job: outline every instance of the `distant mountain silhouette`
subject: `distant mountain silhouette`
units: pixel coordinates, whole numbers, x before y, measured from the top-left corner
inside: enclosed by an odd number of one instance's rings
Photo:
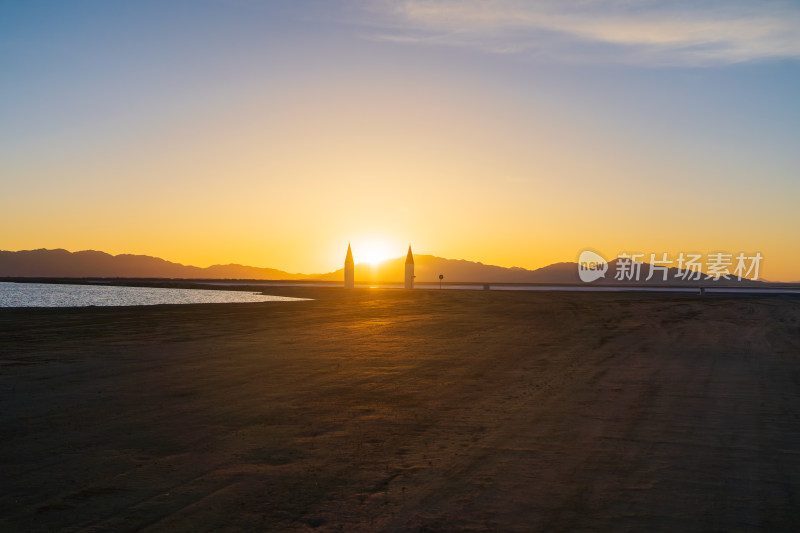
[[[145,255],[115,255],[89,250],[78,252],[40,249],[15,252],[0,251],[0,278],[149,278],[206,279],[298,280],[344,281],[344,268],[324,274],[293,274],[272,268],[263,268],[232,264],[211,266],[206,268],[184,265]],[[580,283],[577,263],[557,263],[534,270],[516,267],[508,268],[469,261],[418,254],[414,256],[416,283],[438,283],[440,273],[444,276],[445,283],[530,283],[565,284]],[[375,265],[360,263],[355,266],[356,283],[399,283],[404,279],[405,257],[396,257]],[[662,274],[656,271],[652,280],[646,281],[651,266],[642,262],[639,283],[666,285],[697,285],[699,281],[676,279],[677,268],[670,269],[666,281],[662,281]],[[606,278],[595,281],[592,285],[635,284],[636,280],[616,280],[617,260],[609,262]],[[731,278],[720,283],[749,284],[760,283],[747,280],[737,281]]]
[[[467,283],[471,282],[494,283],[575,283],[579,282],[576,263],[558,263],[534,270],[515,267],[507,268],[469,261],[448,259],[430,255],[414,254],[416,283],[439,282],[439,274],[444,275],[444,281]],[[357,282],[377,282],[381,281],[396,282],[402,281],[404,277],[405,256],[386,260],[375,266],[368,263],[360,263],[355,266],[355,278]],[[318,279],[333,280],[343,279],[343,269],[317,277]]]
[[[308,277],[300,274],[291,274],[277,269],[252,267],[233,264],[225,265],[216,265],[205,268],[184,265],[149,256],[124,254],[114,256],[100,251],[87,251],[71,252],[61,249],[50,250],[40,249],[36,250],[12,252],[8,251],[0,251],[0,277],[72,277],[79,278],[92,277],[115,278],[170,278],[193,279],[203,278],[224,279],[276,279],[285,280],[304,279]]]
[[[440,274],[444,276],[444,282],[457,283],[477,283],[560,284],[583,284],[578,274],[578,264],[574,262],[559,262],[534,270],[517,267],[507,268],[463,260],[455,260],[422,254],[414,256],[416,283],[438,283]],[[595,285],[606,285],[647,283],[653,285],[690,285],[695,286],[700,282],[707,284],[712,282],[703,275],[701,280],[677,278],[678,268],[669,268],[665,281],[660,270],[655,271],[651,280],[647,280],[650,270],[649,263],[641,263],[638,279],[615,280],[618,260],[609,261],[606,277],[591,283]],[[384,261],[376,266],[364,263],[355,266],[355,278],[357,282],[367,282],[390,281],[397,282],[403,279],[404,256]],[[340,270],[317,277],[317,279],[334,280],[343,279],[343,271]],[[746,280],[738,281],[732,275],[729,280],[721,279],[716,283],[749,284],[757,284],[761,282]]]

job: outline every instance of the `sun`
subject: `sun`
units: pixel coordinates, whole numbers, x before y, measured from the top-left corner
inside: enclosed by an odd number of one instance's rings
[[[354,248],[354,254],[358,254],[359,262],[366,262],[371,264],[374,266],[383,261],[391,257],[391,252],[389,248],[385,243],[377,241],[370,241],[362,244],[357,253]]]

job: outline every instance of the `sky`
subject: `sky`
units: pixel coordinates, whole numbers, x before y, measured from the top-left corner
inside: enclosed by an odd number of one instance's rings
[[[800,281],[800,3],[788,1],[657,2],[648,0],[477,1],[307,1],[201,0],[0,2],[0,250],[58,248],[152,255],[194,266],[237,263],[312,274],[341,268],[349,241],[356,261],[404,254],[410,242],[415,253],[532,269],[577,258],[587,248],[610,258],[619,253],[761,253],[761,277],[783,281]]]

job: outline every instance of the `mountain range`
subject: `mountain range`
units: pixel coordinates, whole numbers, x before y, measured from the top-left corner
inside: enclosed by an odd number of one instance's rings
[[[280,280],[343,281],[343,269],[327,273],[315,274],[291,273],[276,269],[247,266],[235,264],[217,265],[203,268],[176,263],[152,256],[126,254],[114,255],[92,250],[73,252],[61,249],[39,249],[23,251],[0,251],[0,278],[146,278]],[[448,259],[430,255],[414,255],[416,282],[438,283],[440,273],[446,282],[471,283],[570,284],[580,283],[577,262],[563,262],[532,270],[516,267],[507,268],[469,261]],[[399,282],[403,279],[405,256],[386,260],[376,265],[361,262],[355,266],[355,280],[362,283]],[[650,283],[677,285],[698,283],[674,279],[678,269],[673,268],[669,270],[668,281],[663,282],[659,273]],[[617,264],[615,260],[610,262],[606,278],[598,280],[594,284],[609,284],[620,283],[614,279]],[[640,281],[644,283],[649,271],[649,265],[643,262]],[[753,284],[758,282],[743,280],[739,283]]]

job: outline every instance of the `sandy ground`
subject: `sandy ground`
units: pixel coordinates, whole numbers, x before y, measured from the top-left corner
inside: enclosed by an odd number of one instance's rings
[[[319,298],[308,302],[100,309],[0,311],[0,530],[7,531],[396,531],[800,531],[800,300],[794,298],[474,291],[343,290],[282,287],[271,292]]]

